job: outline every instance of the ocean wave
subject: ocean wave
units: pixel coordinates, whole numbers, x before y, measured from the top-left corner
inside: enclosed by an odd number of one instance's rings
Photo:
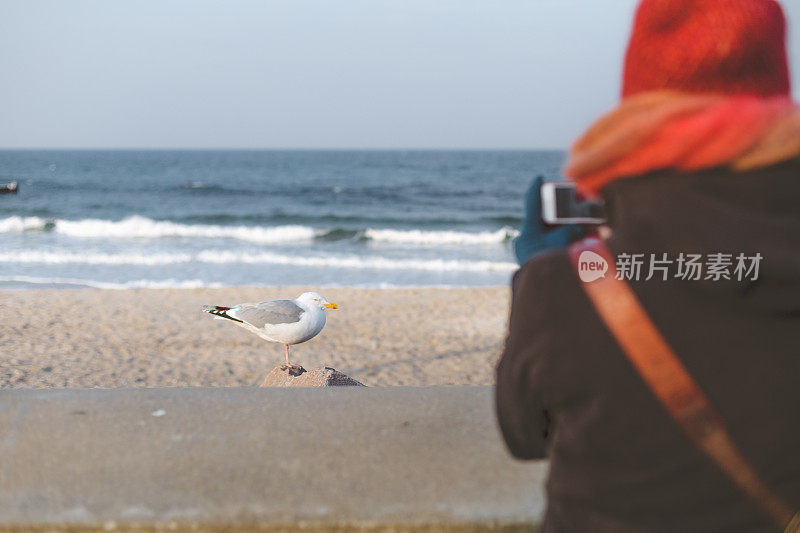
[[[54,221],[36,216],[28,216],[24,217],[18,216],[12,216],[4,219],[0,219],[0,233],[21,233],[31,231],[41,231],[50,230],[55,227]]]
[[[195,224],[217,224],[298,225],[354,227],[363,226],[396,226],[409,225],[432,229],[457,227],[472,224],[485,224],[518,227],[524,219],[513,215],[503,215],[471,217],[467,216],[440,216],[430,213],[406,213],[402,216],[393,216],[389,214],[341,214],[323,211],[298,213],[278,211],[278,212],[236,214],[227,212],[183,215],[173,219],[177,222]],[[41,215],[40,212],[30,214]]]
[[[169,238],[216,238],[231,239],[259,244],[273,244],[354,239],[384,243],[429,246],[446,244],[469,245],[503,244],[517,235],[517,231],[507,226],[495,231],[480,231],[474,232],[446,230],[407,230],[366,228],[361,230],[344,228],[316,228],[300,225],[259,226],[195,224],[185,224],[168,221],[158,221],[137,215],[118,221],[96,219],[68,220],[13,216],[0,220],[0,233],[19,233],[45,231],[72,237],[117,239],[130,238],[148,239]]]
[[[266,192],[262,189],[258,189],[234,187],[224,185],[202,182],[204,181],[191,181],[169,187],[165,187],[166,190],[178,190],[186,192],[191,192],[191,194],[212,194],[216,196],[223,195],[262,195]]]
[[[208,264],[265,264],[291,266],[354,269],[445,271],[470,272],[510,272],[517,268],[516,263],[480,260],[430,259],[399,259],[377,256],[340,255],[336,256],[313,256],[289,255],[267,252],[258,253],[209,250],[204,250],[194,255],[182,253],[137,254],[82,253],[60,252],[46,252],[34,250],[26,250],[12,253],[0,253],[0,263],[88,264],[97,265],[141,265],[150,266],[196,262]]]
[[[461,260],[427,259],[399,259],[376,256],[295,256],[272,253],[222,252],[208,250],[201,252],[197,255],[197,260],[206,263],[230,263],[263,264],[358,269],[407,270],[481,272],[494,271],[512,271],[518,268],[516,264],[508,262]]]
[[[10,276],[0,276],[0,290],[18,289],[53,288],[74,288],[78,289],[87,288],[120,290],[143,289],[186,289],[209,288],[223,288],[231,285],[214,282],[207,282],[198,279],[184,280],[169,279],[161,280],[142,279],[125,282],[110,282],[88,279],[53,277]],[[395,290],[412,289],[429,289],[448,290],[473,288],[468,285],[424,284],[398,284],[383,282],[370,283],[338,284],[326,283],[318,286],[319,289],[346,288]],[[252,286],[275,286],[273,285],[253,284]],[[17,287],[16,284],[23,284],[28,286]]]
[[[121,253],[63,252],[51,252],[35,250],[23,250],[16,252],[8,252],[0,253],[0,263],[33,263],[56,264],[81,264],[104,265],[140,265],[149,266],[182,263],[188,263],[194,259],[193,255],[180,253],[163,253],[149,254]]]
[[[405,244],[430,245],[449,244],[476,245],[503,243],[515,237],[518,232],[511,228],[505,227],[495,231],[469,232],[445,230],[441,231],[406,230],[380,229],[368,229],[363,232],[366,239],[377,242],[387,242]]]
[[[209,283],[198,279],[186,280],[167,279],[163,280],[152,280],[144,279],[125,282],[107,282],[74,278],[17,276],[0,276],[0,286],[4,283],[21,283],[33,285],[43,285],[47,286],[62,285],[90,288],[124,290],[129,289],[168,289],[219,288],[225,285],[218,283]]]
[[[22,217],[14,216],[0,220],[0,233],[16,233],[34,231],[50,231],[72,237],[91,238],[168,238],[172,237],[187,238],[227,238],[263,244],[309,241],[313,239],[317,232],[311,227],[292,225],[269,227],[252,226],[190,225],[164,221],[157,221],[141,216],[135,215],[119,221],[97,219],[69,220],[49,220],[38,217]]]

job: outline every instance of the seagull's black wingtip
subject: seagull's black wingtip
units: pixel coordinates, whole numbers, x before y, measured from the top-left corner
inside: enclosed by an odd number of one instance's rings
[[[227,311],[231,309],[230,307],[217,306],[207,305],[202,306],[202,311],[213,315],[219,317],[238,322],[243,322],[227,314]]]

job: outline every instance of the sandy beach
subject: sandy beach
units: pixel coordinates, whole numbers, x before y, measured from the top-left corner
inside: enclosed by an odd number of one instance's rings
[[[59,290],[0,291],[0,388],[247,386],[258,384],[266,372],[282,362],[283,346],[265,341],[244,330],[201,313],[201,304],[231,305],[242,302],[295,297],[309,287],[232,287],[223,289]],[[328,313],[328,324],[319,336],[292,349],[293,361],[307,367],[332,366],[370,386],[492,384],[494,366],[502,348],[508,313],[508,288],[416,289],[328,289],[321,292],[341,308]]]

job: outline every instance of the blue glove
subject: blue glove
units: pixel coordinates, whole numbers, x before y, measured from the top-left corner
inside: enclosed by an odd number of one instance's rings
[[[527,192],[525,201],[526,211],[520,234],[513,242],[518,264],[522,265],[534,256],[549,249],[567,246],[571,243],[581,239],[591,231],[587,228],[579,225],[565,225],[553,226],[545,224],[542,220],[541,215],[542,208],[540,187],[544,181],[544,177],[540,176],[533,180]]]

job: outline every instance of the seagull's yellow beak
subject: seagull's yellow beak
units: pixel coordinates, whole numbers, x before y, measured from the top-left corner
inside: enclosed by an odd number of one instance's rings
[[[324,307],[332,309],[338,309],[338,306],[334,303],[330,302],[325,304],[324,303]]]

